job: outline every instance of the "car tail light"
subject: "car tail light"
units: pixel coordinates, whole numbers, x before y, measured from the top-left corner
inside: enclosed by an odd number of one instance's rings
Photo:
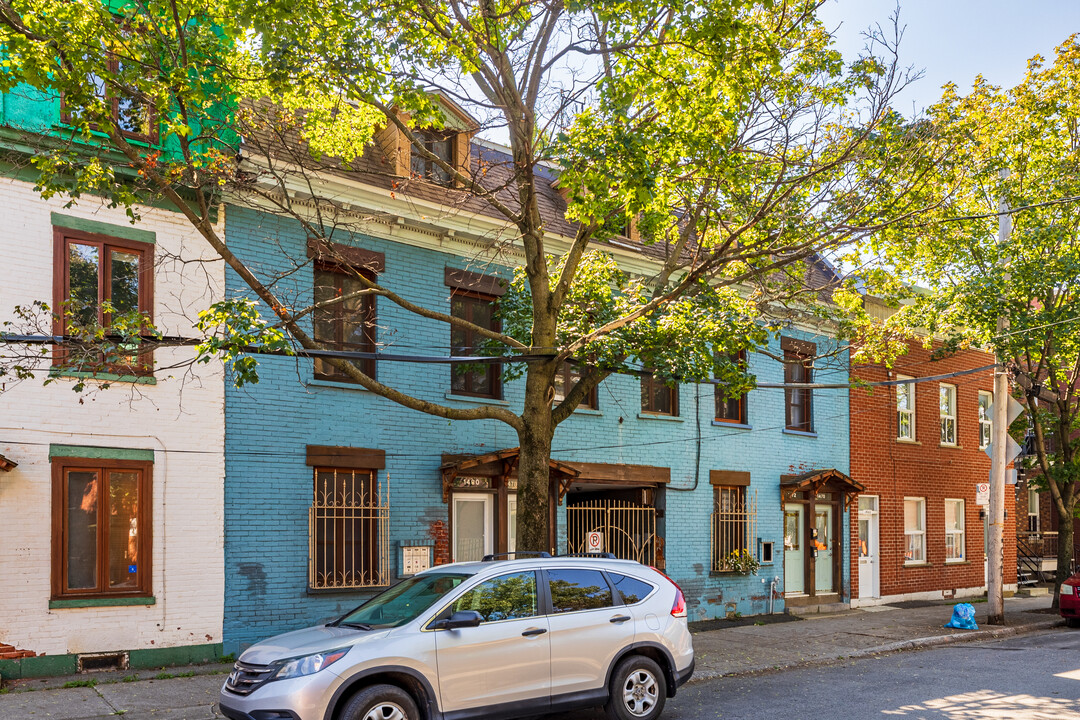
[[[671,611],[672,617],[686,617],[687,614],[684,594],[678,584],[674,582],[671,578],[657,568],[651,566],[649,567],[662,576],[676,588],[676,594]]]

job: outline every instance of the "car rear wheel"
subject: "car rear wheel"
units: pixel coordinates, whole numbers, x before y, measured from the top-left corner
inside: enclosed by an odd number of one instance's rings
[[[1080,618],[1066,618],[1065,620],[1067,627],[1074,628],[1080,628]]]
[[[609,698],[605,708],[609,720],[653,720],[659,716],[663,709],[667,695],[665,677],[659,665],[648,657],[634,655],[624,659],[617,665],[612,677]]]
[[[414,700],[407,692],[394,685],[380,684],[365,688],[352,697],[338,716],[339,720],[419,720],[420,715]]]

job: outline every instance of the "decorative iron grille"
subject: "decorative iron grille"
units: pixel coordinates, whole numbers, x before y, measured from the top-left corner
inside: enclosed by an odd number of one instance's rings
[[[713,513],[711,519],[712,570],[719,572],[729,572],[737,570],[732,561],[732,555],[743,552],[754,552],[751,544],[756,536],[756,526],[757,492],[747,494],[747,488],[720,486],[715,488]]]
[[[390,585],[388,528],[389,504],[381,499],[387,495],[385,486],[381,489],[375,472],[370,470],[349,470],[316,468],[314,479],[314,498],[309,513],[309,584],[314,589],[379,587]]]
[[[602,499],[588,501],[567,507],[567,550],[571,553],[584,553],[587,549],[587,541],[589,532],[601,532],[603,539],[603,552],[609,552],[622,559],[628,559],[657,567],[663,568],[663,541],[656,533],[656,511],[654,507],[643,506],[624,501]]]

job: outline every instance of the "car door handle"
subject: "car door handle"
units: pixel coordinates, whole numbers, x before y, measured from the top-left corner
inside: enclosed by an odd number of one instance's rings
[[[631,620],[631,616],[619,615],[610,618],[609,622],[614,623],[620,623],[625,622]]]
[[[522,636],[526,637],[530,637],[540,635],[546,633],[548,629],[542,628],[532,628],[522,632]]]

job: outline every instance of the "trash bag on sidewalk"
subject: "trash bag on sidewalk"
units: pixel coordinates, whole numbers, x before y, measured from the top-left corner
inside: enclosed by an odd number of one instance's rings
[[[970,603],[961,603],[954,606],[953,614],[949,622],[943,626],[947,628],[966,629],[978,630],[978,627],[975,621],[975,609]]]

